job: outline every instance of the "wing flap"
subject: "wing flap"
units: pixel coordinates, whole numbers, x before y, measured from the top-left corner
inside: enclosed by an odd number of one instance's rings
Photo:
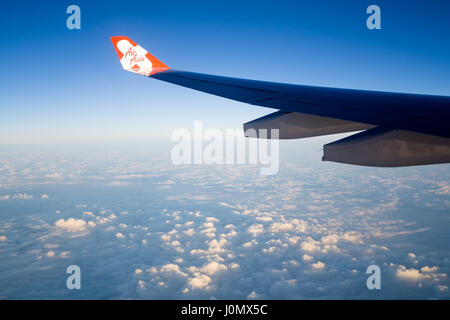
[[[279,111],[243,124],[246,137],[255,137],[255,132],[257,138],[271,138],[271,129],[278,129],[278,139],[291,139],[304,138],[332,134],[357,131],[373,128],[371,125],[332,118],[322,117],[313,115],[303,114],[295,112],[285,112]],[[250,129],[256,130],[250,134]],[[263,132],[261,136],[259,134]]]
[[[402,130],[395,130],[383,128],[374,128],[328,144],[324,146],[324,153],[323,160],[356,165],[383,167],[394,167],[446,163],[450,162],[450,139],[431,135]]]

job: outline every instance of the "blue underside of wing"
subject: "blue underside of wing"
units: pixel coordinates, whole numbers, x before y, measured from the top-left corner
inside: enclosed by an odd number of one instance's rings
[[[150,77],[222,97],[254,105],[272,108],[284,111],[291,111],[376,125],[381,127],[407,130],[446,137],[450,137],[450,97],[412,94],[383,92],[308,86],[250,80],[203,74],[170,69],[156,74]]]

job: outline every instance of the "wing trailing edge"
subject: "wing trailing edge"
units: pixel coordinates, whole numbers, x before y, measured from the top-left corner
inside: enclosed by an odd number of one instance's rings
[[[279,139],[294,139],[341,133],[365,130],[373,127],[374,126],[361,123],[325,117],[298,113],[296,112],[285,112],[279,111],[246,123],[244,125],[244,131],[247,137],[251,136],[246,134],[250,129],[254,129],[256,133],[256,138],[271,138],[270,133],[270,129],[278,129],[279,131],[278,135]],[[261,129],[267,129],[267,136],[261,137],[259,135]],[[251,137],[254,137],[253,133]]]

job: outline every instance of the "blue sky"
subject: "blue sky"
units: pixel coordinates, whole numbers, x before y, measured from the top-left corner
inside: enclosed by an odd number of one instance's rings
[[[111,35],[127,35],[171,67],[178,69],[256,79],[324,86],[450,95],[450,71],[450,25],[448,1],[435,1],[431,4],[420,1],[295,1],[289,2],[255,1],[184,1],[144,2],[76,1],[81,8],[82,30],[67,30],[66,23],[68,2],[25,2],[1,1],[1,48],[5,58],[0,61],[1,74],[0,143],[13,143],[136,140],[148,139],[167,140],[173,130],[179,127],[191,128],[193,120],[202,120],[207,127],[238,128],[245,122],[270,112],[265,109],[226,100],[124,72],[109,40]],[[382,30],[368,30],[364,24],[368,15],[364,12],[371,3],[381,7]]]

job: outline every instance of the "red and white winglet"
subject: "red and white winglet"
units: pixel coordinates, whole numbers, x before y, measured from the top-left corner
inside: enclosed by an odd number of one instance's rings
[[[123,36],[118,36],[114,37],[111,37],[112,42],[121,62],[123,69],[129,71],[148,76],[170,69],[169,67],[153,56],[147,51],[133,41],[127,37]]]

